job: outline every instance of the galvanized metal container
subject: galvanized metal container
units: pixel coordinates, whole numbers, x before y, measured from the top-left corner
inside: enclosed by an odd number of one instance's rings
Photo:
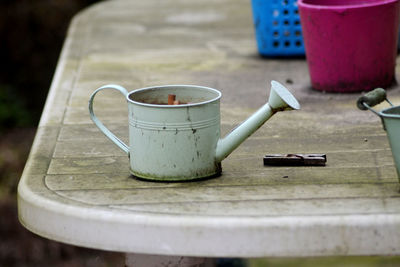
[[[359,109],[364,110],[368,109],[370,110],[381,118],[385,130],[386,130],[389,142],[394,160],[399,181],[400,181],[400,106],[395,106],[387,99],[385,90],[381,88],[377,88],[363,96],[358,99],[357,105]],[[373,106],[380,103],[385,100],[391,105],[391,107],[378,111],[372,109]]]
[[[212,88],[193,86],[162,86],[164,87],[147,88],[134,91],[128,94],[129,108],[129,123],[131,152],[130,153],[131,172],[136,176],[149,179],[174,180],[178,177],[189,179],[201,178],[219,174],[221,170],[220,165],[215,158],[215,153],[220,134],[220,92]],[[165,105],[169,94],[174,94],[182,102],[187,104],[175,105]]]
[[[392,153],[396,166],[397,174],[400,181],[400,106],[394,106],[389,108],[385,109],[378,113],[382,119],[384,126],[386,130],[389,141],[391,147]]]

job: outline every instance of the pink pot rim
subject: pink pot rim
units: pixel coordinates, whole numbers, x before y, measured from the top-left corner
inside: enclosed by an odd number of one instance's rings
[[[376,0],[368,2],[353,3],[336,5],[332,4],[328,5],[319,4],[307,3],[305,2],[317,2],[319,1],[312,0],[298,0],[298,6],[300,7],[316,9],[336,10],[341,9],[351,9],[368,7],[379,6],[394,3],[400,1],[398,0]],[[351,2],[353,1],[348,1]]]

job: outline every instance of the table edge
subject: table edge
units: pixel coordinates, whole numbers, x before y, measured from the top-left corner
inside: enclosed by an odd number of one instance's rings
[[[92,248],[122,252],[152,254],[218,257],[312,256],[335,255],[391,255],[400,253],[399,241],[395,242],[400,224],[400,215],[396,214],[375,215],[305,216],[267,217],[201,216],[153,214],[129,211],[98,209],[94,210],[83,204],[72,206],[54,201],[30,190],[23,178],[18,187],[18,210],[21,223],[31,231],[45,237],[62,242]],[[350,232],[354,237],[355,231],[360,238],[352,241],[348,240]],[[282,251],[282,246],[272,246],[277,242],[285,243],[286,249]],[[386,238],[394,239],[391,245],[381,241]],[[256,248],[246,249],[247,244],[259,244]],[[228,236],[234,246],[230,246],[225,241]],[[316,231],[320,231],[318,235],[310,234]],[[326,243],[321,247],[321,241]],[[339,237],[336,233],[343,233]]]

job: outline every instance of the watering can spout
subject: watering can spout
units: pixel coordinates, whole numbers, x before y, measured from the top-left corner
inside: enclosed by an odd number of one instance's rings
[[[272,115],[279,111],[288,110],[295,110],[300,109],[300,105],[293,95],[281,84],[275,81],[271,81],[271,89],[269,99],[267,103],[255,112],[255,113],[233,130],[226,136],[218,141],[216,151],[216,161],[221,162],[225,158],[245,140],[267,121]]]

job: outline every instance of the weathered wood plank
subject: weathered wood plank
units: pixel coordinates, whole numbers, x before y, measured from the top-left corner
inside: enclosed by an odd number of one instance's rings
[[[289,169],[283,168],[267,169],[252,173],[251,175],[245,172],[238,172],[226,171],[219,177],[191,183],[199,187],[207,187],[211,186],[215,187],[234,186],[247,185],[245,186],[258,185],[266,186],[283,185],[292,185],[290,186],[313,184],[340,184],[343,186],[350,184],[375,183],[390,183],[397,182],[396,172],[392,167],[390,171],[386,171],[388,168],[383,167],[379,169],[379,173],[372,174],[376,169],[366,167],[361,171],[350,168],[343,168],[339,170],[331,168],[323,172],[310,168]],[[119,189],[124,188],[128,189],[151,188],[160,188],[179,187],[181,184],[171,183],[163,183],[143,181],[135,178],[129,174],[128,170],[121,169],[117,172],[107,172],[80,174],[68,173],[70,174],[51,174],[46,176],[46,185],[52,190],[68,190],[115,189]]]
[[[47,172],[50,163],[50,159],[52,158],[54,151],[57,139],[60,129],[58,126],[43,126],[38,128],[35,139],[33,143],[29,157],[24,170],[24,174],[35,175],[40,175],[44,176]]]
[[[79,174],[102,173],[112,173],[124,171],[125,169],[128,174],[129,170],[128,156],[122,157],[102,157],[92,158],[94,157],[81,158],[53,159],[50,164],[48,171],[48,174]]]
[[[231,201],[238,202],[242,201],[249,204],[249,209],[253,208],[250,202],[257,200],[281,200],[314,199],[320,201],[327,199],[366,198],[387,198],[398,197],[399,186],[397,183],[377,184],[347,184],[346,186],[333,184],[307,185],[298,185],[294,186],[290,185],[246,186],[204,187],[199,187],[192,183],[186,183],[170,188],[151,188],[129,189],[99,190],[78,190],[56,191],[59,195],[88,204],[99,205],[115,205],[161,203],[189,203],[206,202]],[[304,207],[303,214],[307,215],[309,211],[309,207]],[[352,211],[357,214],[357,210]],[[282,212],[282,216],[286,215]]]
[[[249,216],[258,217],[262,217],[266,216],[270,217],[291,216],[327,216],[336,215],[340,216],[349,215],[354,215],[356,210],[356,214],[385,214],[398,213],[400,210],[400,198],[396,197],[390,199],[374,198],[322,199],[317,199],[277,200],[262,200],[240,201],[214,201],[196,202],[162,203],[119,205],[112,205],[111,207],[119,209],[124,209],[129,211],[155,213],[168,214],[181,214],[195,216],[199,214],[210,216],[225,217],[232,216],[245,217]]]

